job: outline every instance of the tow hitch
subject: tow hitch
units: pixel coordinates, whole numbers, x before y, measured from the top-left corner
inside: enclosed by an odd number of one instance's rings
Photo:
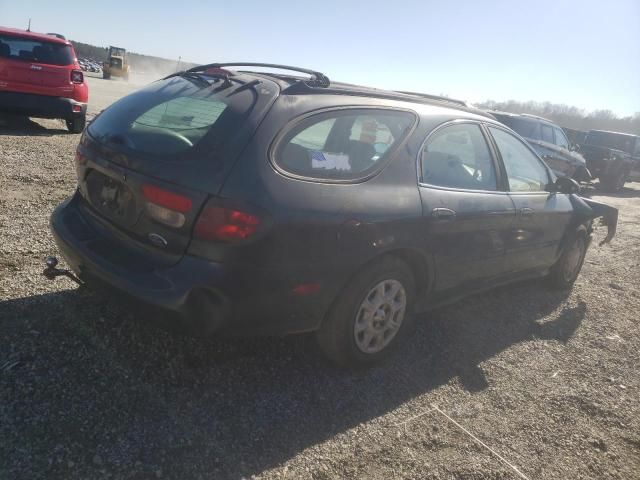
[[[45,260],[46,267],[43,271],[43,275],[49,280],[53,280],[59,276],[65,276],[77,283],[79,285],[83,285],[83,282],[69,270],[57,268],[58,263],[58,259],[54,256],[48,256]]]

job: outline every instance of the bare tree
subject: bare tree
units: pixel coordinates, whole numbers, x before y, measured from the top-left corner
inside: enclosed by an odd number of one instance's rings
[[[536,102],[532,101],[524,102],[512,100],[501,102],[489,100],[476,106],[483,109],[504,111],[514,113],[526,113],[540,116],[553,121],[561,126],[579,130],[586,130],[595,129],[616,131],[640,135],[640,112],[636,112],[633,116],[619,117],[610,110],[598,110],[591,112],[587,112],[574,106],[562,104],[556,104],[549,102]]]

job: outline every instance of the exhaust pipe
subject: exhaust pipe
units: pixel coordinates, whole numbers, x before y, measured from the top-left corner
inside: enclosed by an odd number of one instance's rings
[[[77,276],[73,274],[70,270],[57,268],[58,263],[58,259],[54,256],[48,256],[45,260],[46,267],[42,272],[45,277],[49,280],[53,280],[59,276],[65,276],[75,282],[79,285],[83,285],[83,283]]]

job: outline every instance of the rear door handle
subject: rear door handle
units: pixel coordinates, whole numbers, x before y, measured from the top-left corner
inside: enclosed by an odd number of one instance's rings
[[[454,220],[456,216],[456,212],[448,208],[434,208],[431,213],[431,216],[436,219],[445,220]]]
[[[533,216],[534,212],[534,210],[530,208],[526,207],[523,208],[519,210],[522,217],[528,218]]]

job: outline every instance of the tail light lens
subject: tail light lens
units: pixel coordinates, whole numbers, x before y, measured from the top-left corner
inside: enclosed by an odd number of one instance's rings
[[[206,205],[200,215],[194,229],[194,236],[202,240],[214,241],[231,242],[246,240],[256,233],[261,223],[260,219],[256,216],[249,213],[234,209],[211,205]]]
[[[77,148],[75,155],[75,161],[76,165],[84,165],[87,163],[87,159],[84,155],[83,156]]]
[[[150,185],[143,185],[142,190],[146,199],[155,204],[178,212],[185,213],[191,210],[192,206],[192,200],[188,197],[168,191],[158,187]]]
[[[185,224],[186,218],[184,214],[190,211],[192,207],[192,200],[188,197],[168,191],[152,185],[143,185],[142,190],[143,194],[147,201],[145,206],[148,214],[155,220],[165,225],[175,228],[180,228]]]
[[[83,74],[81,70],[72,70],[71,73],[71,82],[75,84],[82,84],[84,80]]]

